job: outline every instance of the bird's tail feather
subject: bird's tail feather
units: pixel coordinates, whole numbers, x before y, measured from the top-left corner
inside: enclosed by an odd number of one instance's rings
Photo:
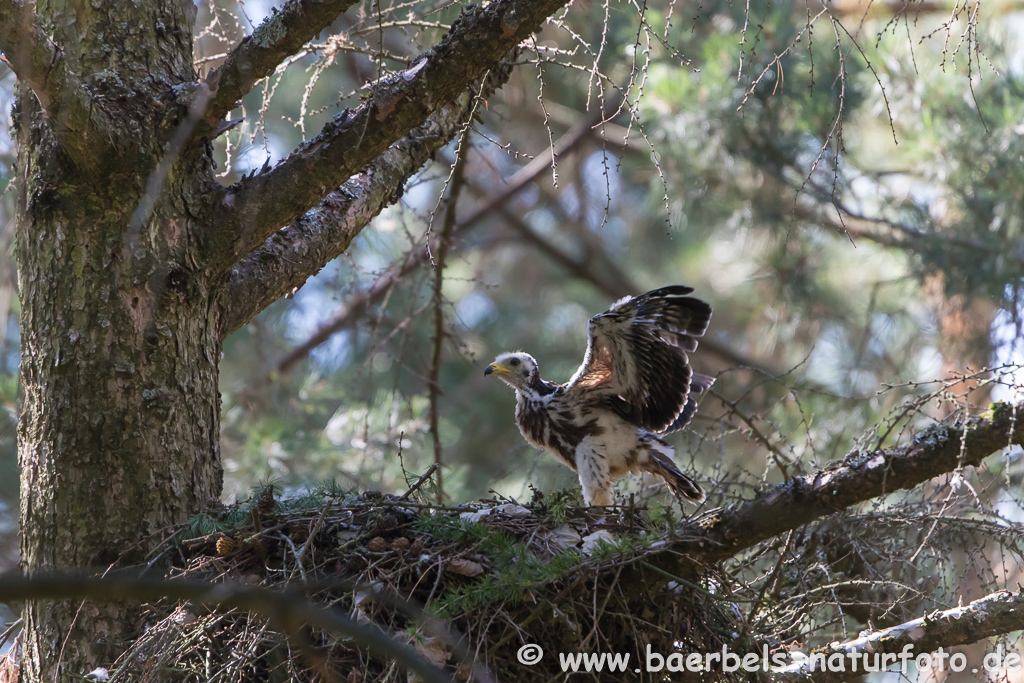
[[[690,477],[679,470],[670,458],[656,451],[651,451],[649,460],[645,471],[661,476],[665,481],[674,496],[683,498],[694,503],[702,503],[706,498],[706,494],[702,487]]]

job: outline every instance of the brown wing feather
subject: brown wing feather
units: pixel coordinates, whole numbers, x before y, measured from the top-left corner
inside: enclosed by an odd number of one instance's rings
[[[697,404],[693,396],[694,393],[699,393],[708,389],[714,383],[715,378],[698,373],[693,373],[690,383],[690,394],[687,398],[683,409],[671,425],[661,432],[663,435],[681,430],[687,426],[695,414],[697,409]]]
[[[599,392],[606,395],[608,406],[638,426],[653,432],[661,432],[671,427],[686,409],[692,375],[686,352],[695,350],[698,337],[704,335],[713,310],[705,301],[684,295],[693,291],[690,287],[670,286],[618,301],[606,312],[590,319],[587,353],[583,364],[567,385],[567,392]]]
[[[574,381],[574,386],[581,389],[592,388],[610,380],[613,370],[611,351],[606,347],[601,346],[594,351],[592,360],[588,365],[586,372]]]

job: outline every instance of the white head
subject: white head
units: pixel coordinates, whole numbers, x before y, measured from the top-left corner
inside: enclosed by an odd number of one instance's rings
[[[512,352],[499,355],[494,362],[485,368],[484,374],[489,375],[493,374],[518,390],[524,390],[530,385],[539,381],[539,369],[536,360],[529,354],[522,352]]]

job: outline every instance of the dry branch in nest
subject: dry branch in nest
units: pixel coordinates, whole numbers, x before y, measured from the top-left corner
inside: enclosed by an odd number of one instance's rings
[[[617,581],[623,568],[689,531],[669,511],[632,507],[604,510],[576,508],[567,494],[537,495],[528,506],[499,498],[455,509],[373,493],[355,495],[327,487],[302,500],[280,501],[265,490],[239,506],[209,511],[172,536],[156,552],[175,557],[171,577],[216,583],[231,581],[274,589],[301,587],[313,600],[366,625],[373,624],[461,680],[521,680],[525,672],[515,656],[523,643],[539,643],[550,654],[529,670],[530,679],[545,680],[560,673],[558,653],[590,650],[631,653],[631,661],[641,661],[646,645],[659,652],[712,650],[735,645],[736,609],[705,585],[724,585],[725,578],[710,572],[704,585],[670,582],[640,596],[622,590]],[[274,621],[240,609],[225,611],[197,604],[183,605],[169,600],[148,604],[150,626],[110,670],[112,680],[288,680],[393,681],[418,680],[393,662],[374,656],[363,644],[320,629]]]
[[[691,520],[660,507],[578,508],[572,494],[537,494],[528,505],[501,498],[452,508],[429,503],[420,487],[401,497],[369,492],[359,495],[326,485],[299,499],[281,500],[268,486],[240,505],[213,507],[169,535],[153,552],[151,564],[169,564],[168,578],[224,589],[206,593],[152,592],[173,598],[146,602],[149,626],[109,670],[113,680],[277,680],[404,681],[421,679],[381,652],[400,648],[462,680],[548,680],[563,676],[559,653],[628,653],[630,670],[590,672],[594,680],[662,680],[663,673],[643,671],[647,652],[682,655],[717,652],[782,654],[794,647],[876,647],[912,644],[916,653],[1021,629],[1019,596],[999,593],[954,626],[950,612],[938,626],[926,619],[918,629],[913,616],[932,612],[948,596],[924,580],[917,564],[927,569],[951,547],[998,545],[1005,565],[1024,562],[1024,535],[946,497],[942,514],[934,515],[925,486],[906,499],[864,512],[856,504],[964,468],[1024,438],[1015,407],[997,403],[986,416],[922,431],[902,447],[849,455],[844,461]],[[321,621],[241,599],[231,586],[262,587],[279,595],[300,592],[335,616]],[[897,628],[880,634],[868,628],[860,640],[829,646],[851,619]],[[723,672],[719,663],[702,680],[763,680],[769,672]],[[546,655],[527,670],[516,655],[524,644],[541,645]],[[139,592],[65,592],[52,596],[141,599]],[[395,647],[368,644],[365,633],[384,634]],[[697,680],[701,675],[672,672],[671,680]],[[0,600],[8,599],[5,581],[0,579]],[[916,525],[917,535],[899,532]]]

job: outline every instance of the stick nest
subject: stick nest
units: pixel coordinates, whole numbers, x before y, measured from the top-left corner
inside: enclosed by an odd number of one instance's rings
[[[315,602],[364,624],[375,624],[459,680],[544,681],[563,678],[558,653],[630,653],[628,673],[589,673],[591,680],[661,680],[658,675],[632,671],[644,667],[646,648],[664,655],[757,647],[740,636],[735,607],[718,593],[725,583],[710,570],[690,579],[662,576],[644,586],[645,554],[691,528],[668,509],[627,506],[615,509],[579,508],[571,494],[536,495],[528,505],[496,498],[454,508],[372,492],[356,495],[327,487],[297,499],[281,500],[268,485],[237,506],[214,506],[167,537],[152,556],[169,567],[167,576],[214,582],[233,581],[274,589],[301,589]],[[417,681],[417,676],[367,650],[357,639],[269,619],[259,614],[165,601],[144,606],[148,627],[110,669],[111,680],[220,681]],[[545,653],[540,663],[527,667],[517,660],[518,649],[528,643],[540,645]],[[726,674],[711,672],[709,680],[726,680]]]

